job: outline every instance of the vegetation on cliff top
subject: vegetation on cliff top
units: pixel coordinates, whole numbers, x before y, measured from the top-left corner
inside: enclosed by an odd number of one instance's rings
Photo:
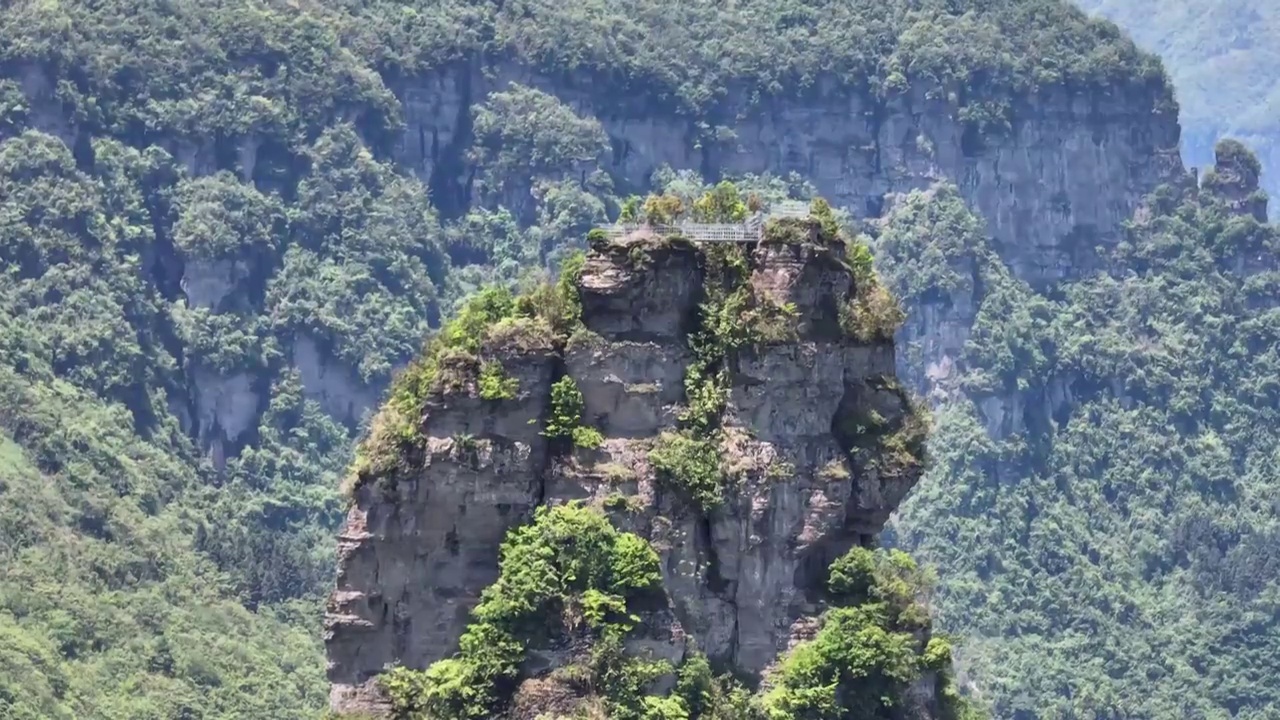
[[[581,324],[582,310],[577,287],[585,256],[578,253],[564,260],[561,276],[554,282],[543,279],[517,295],[503,285],[489,285],[471,297],[454,317],[428,339],[420,356],[399,373],[390,387],[389,398],[373,420],[368,435],[357,449],[355,461],[344,484],[348,496],[371,478],[393,476],[411,467],[413,457],[421,452],[422,430],[420,424],[430,399],[453,393],[464,393],[492,401],[513,400],[520,391],[518,380],[507,376],[502,361],[530,352],[550,353],[560,350]],[[581,394],[572,408],[574,388],[559,386],[554,398],[556,412],[548,429],[553,436],[563,435],[586,446],[592,443],[589,428],[581,427]]]
[[[316,135],[327,117],[359,114],[378,142],[391,142],[399,108],[388,86],[481,52],[494,57],[513,56],[545,73],[589,72],[620,96],[662,100],[687,113],[703,114],[738,91],[755,100],[812,91],[820,82],[857,83],[857,90],[884,97],[917,85],[974,110],[1001,97],[1050,85],[1138,86],[1164,78],[1158,62],[1139,51],[1109,23],[1092,20],[1071,5],[1053,0],[915,0],[797,3],[792,0],[746,0],[731,5],[599,0],[567,4],[552,0],[415,2],[300,4],[243,0],[159,3],[143,0],[113,0],[90,5],[23,2],[10,9],[0,29],[0,62],[15,67],[32,60],[65,75],[67,83],[56,90],[60,102],[91,129],[156,139],[174,131],[193,139],[255,136],[282,149]]]
[[[741,91],[748,102],[814,92],[820,83],[856,83],[853,89],[883,98],[919,86],[944,99],[969,108],[977,116],[1004,97],[1049,85],[1139,86],[1164,80],[1158,61],[1140,52],[1110,24],[1092,20],[1069,4],[1044,0],[896,0],[892,2],[745,0],[730,5],[602,0],[567,4],[550,0],[522,0],[516,3],[370,4],[356,30],[353,47],[379,46],[374,62],[403,76],[480,48],[500,55],[506,52],[551,75],[568,70],[591,73],[624,100],[667,101],[687,113],[702,114]]]

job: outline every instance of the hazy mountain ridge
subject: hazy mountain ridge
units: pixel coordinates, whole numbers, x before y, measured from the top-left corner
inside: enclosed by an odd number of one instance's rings
[[[1185,156],[1190,165],[1205,168],[1212,166],[1214,143],[1227,136],[1243,141],[1258,154],[1265,169],[1263,187],[1273,196],[1280,192],[1280,160],[1278,138],[1280,134],[1280,88],[1272,70],[1280,60],[1280,53],[1272,40],[1280,31],[1280,7],[1268,0],[1225,0],[1210,3],[1168,2],[1153,5],[1122,0],[1080,0],[1079,6],[1114,21],[1135,39],[1141,47],[1161,57],[1178,92]]]

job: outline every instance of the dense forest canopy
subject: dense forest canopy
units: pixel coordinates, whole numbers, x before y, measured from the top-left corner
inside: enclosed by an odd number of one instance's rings
[[[943,625],[967,638],[961,665],[994,704],[996,717],[1268,717],[1280,699],[1272,679],[1279,671],[1275,534],[1276,441],[1280,386],[1275,382],[1280,314],[1275,303],[1277,234],[1233,204],[1239,168],[1255,173],[1257,161],[1236,143],[1224,143],[1202,189],[1162,187],[1130,226],[1112,258],[1112,272],[1063,285],[1057,297],[1039,296],[1007,273],[981,233],[981,226],[950,188],[914,195],[892,212],[879,239],[886,275],[903,297],[970,292],[968,269],[977,269],[979,308],[954,383],[962,390],[941,403],[931,447],[935,465],[895,522],[896,541],[937,566],[943,581],[937,607]],[[992,396],[1023,402],[1027,424],[1011,432],[983,427]]]
[[[618,89],[712,121],[730,92],[745,89],[751,98],[786,97],[812,89],[820,80],[886,97],[915,85],[960,102],[995,100],[1000,93],[1023,93],[1045,86],[1137,86],[1164,78],[1158,61],[1138,51],[1112,24],[1089,19],[1069,4],[1045,0],[900,0],[893,2],[746,0],[734,3],[597,0],[575,3],[529,0],[510,2],[251,2],[244,0],[157,2],[114,0],[91,4],[20,2],[0,18],[0,62],[16,71],[3,98],[22,103],[12,84],[29,82],[33,66],[52,72],[54,91],[69,123],[126,137],[131,143],[213,142],[250,137],[282,155],[296,150],[337,118],[357,121],[368,143],[390,143],[398,112],[393,90],[409,77],[479,53],[510,56],[555,76],[584,72],[597,82],[621,84]],[[6,115],[22,117],[22,108],[9,108]]]
[[[405,114],[399,94],[416,75],[481,58],[510,58],[564,84],[608,86],[640,107],[693,119],[710,134],[753,105],[820,93],[860,92],[878,100],[913,91],[950,104],[964,121],[996,133],[1019,101],[1048,86],[1115,91],[1165,86],[1162,67],[1110,25],[1056,0],[451,1],[23,1],[0,10],[0,629],[0,715],[16,718],[312,718],[326,702],[318,615],[332,576],[332,533],[343,510],[338,487],[366,409],[432,330],[483,283],[520,281],[530,269],[559,265],[592,224],[616,217],[626,200],[599,160],[609,147],[600,124],[544,90],[517,84],[474,102],[472,137],[456,168],[473,190],[458,204],[392,162]],[[1242,277],[1222,253],[1246,241],[1269,247],[1271,229],[1227,217],[1210,196],[1163,195],[1118,252],[1118,276],[1085,280],[1050,300],[1013,281],[954,192],[904,204],[878,239],[886,267],[908,269],[898,290],[909,303],[965,280],[945,266],[967,253],[986,279],[965,388],[1040,387],[1064,372],[1087,378],[1081,403],[1048,441],[1032,433],[992,440],[966,398],[942,408],[935,472],[898,524],[897,539],[941,567],[941,620],[972,638],[959,652],[982,696],[1004,717],[1098,716],[1257,714],[1275,698],[1271,561],[1272,398],[1270,275]],[[738,177],[739,187],[768,201],[811,196],[806,177]],[[695,171],[661,170],[650,184],[693,201],[709,186]],[[913,267],[912,243],[930,238],[942,264]],[[342,393],[316,393],[315,376],[340,377]]]

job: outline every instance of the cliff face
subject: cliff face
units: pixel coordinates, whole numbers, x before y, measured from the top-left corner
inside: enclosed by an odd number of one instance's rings
[[[339,535],[337,588],[330,598],[325,624],[333,709],[342,711],[380,708],[380,697],[370,680],[392,662],[419,668],[456,650],[457,640],[481,591],[497,578],[497,550],[508,529],[522,520],[543,499],[548,446],[537,423],[545,413],[554,359],[548,352],[496,354],[521,385],[520,397],[502,403],[501,411],[465,390],[430,402],[422,422],[426,438],[422,472],[362,487]]]
[[[560,352],[546,347],[485,347],[480,357],[500,361],[520,389],[512,400],[480,401],[473,384],[431,397],[421,420],[424,454],[412,470],[367,478],[358,488],[340,539],[338,584],[325,619],[333,709],[341,711],[387,711],[376,676],[392,663],[418,669],[453,653],[481,590],[496,580],[499,544],[509,529],[528,520],[532,507],[576,500],[607,510],[615,526],[647,539],[659,554],[666,606],[651,611],[629,648],[677,663],[696,647],[714,662],[757,677],[792,643],[813,635],[829,563],[853,545],[869,544],[919,475],[913,408],[893,380],[895,353],[891,340],[856,341],[841,329],[839,308],[857,292],[840,245],[765,243],[749,249],[743,283],[751,303],[795,309],[787,336],[745,344],[725,355],[716,368],[703,368],[695,338],[705,331],[708,296],[721,281],[705,251],[682,242],[639,241],[598,248],[589,254],[578,285],[584,325]],[[686,378],[723,368],[725,400],[717,416],[714,453],[725,479],[719,503],[707,508],[660,470],[657,449],[676,441],[687,399]],[[556,376],[569,376],[581,391],[584,423],[599,430],[604,440],[594,449],[557,450],[541,432]],[[928,717],[934,678],[922,677],[913,717]],[[553,654],[543,657],[543,670],[564,663]]]
[[[750,106],[745,96],[730,96],[719,115],[726,119],[712,139],[695,119],[629,109],[635,105],[584,77],[548,78],[512,62],[487,66],[459,64],[405,83],[399,89],[407,126],[397,150],[399,163],[431,181],[436,190],[462,199],[469,191],[458,162],[470,144],[471,104],[516,82],[555,95],[584,116],[598,118],[608,135],[613,151],[603,164],[617,180],[632,188],[645,188],[653,171],[663,165],[700,170],[707,178],[723,174],[796,172],[812,182],[820,194],[859,217],[880,216],[887,195],[925,188],[940,180],[957,184],[968,204],[984,217],[1002,255],[1018,277],[1039,287],[1097,269],[1097,247],[1115,243],[1119,228],[1146,192],[1182,174],[1176,104],[1162,83],[1103,92],[1054,87],[1015,100],[1010,128],[981,130],[959,118],[956,108],[935,89],[909,92],[884,103],[828,82],[815,88],[804,100]]]
[[[922,191],[892,196],[884,215],[875,221],[881,267],[897,295],[902,298],[909,315],[897,337],[901,348],[898,372],[911,387],[937,404],[964,397],[973,401],[989,437],[999,440],[1021,433],[1046,434],[1053,423],[1062,423],[1081,393],[1076,372],[1055,366],[1055,346],[1071,339],[1074,330],[1052,327],[1064,312],[1059,299],[1072,288],[1072,280],[1039,289],[1017,274],[1017,266],[1010,266],[990,228],[990,221],[972,209],[956,186],[940,183]],[[1170,193],[1207,194],[1220,200],[1226,213],[1259,222],[1267,220],[1267,196],[1259,191],[1259,166],[1253,156],[1238,143],[1226,141],[1219,145],[1216,163],[1199,180],[1190,172],[1171,176],[1163,195],[1150,196],[1151,203],[1169,202]],[[1220,247],[1221,262],[1244,281],[1275,269],[1275,257],[1266,247],[1242,232]],[[1031,367],[1044,376],[1040,383],[1018,382],[1013,366]],[[1131,219],[1140,228],[1152,221],[1153,208],[1138,206]],[[1100,273],[1125,273],[1114,252]],[[1127,391],[1110,379],[1109,393],[1123,399]],[[1007,329],[1011,317],[1025,322],[1026,329],[1013,332]],[[1005,348],[994,354],[991,348],[1003,344]],[[1055,333],[1064,333],[1061,338],[1048,339]]]
[[[968,205],[985,219],[994,247],[1016,277],[1040,290],[1098,269],[1098,250],[1116,243],[1120,224],[1130,216],[1141,197],[1161,183],[1181,178],[1175,103],[1161,81],[1107,92],[1050,86],[1014,99],[1009,128],[980,128],[961,119],[955,103],[939,88],[913,90],[885,102],[833,82],[820,83],[799,100],[751,102],[745,92],[732,91],[711,117],[684,117],[659,105],[638,103],[586,74],[544,75],[515,60],[458,61],[393,83],[405,121],[394,150],[396,162],[429,183],[434,200],[448,213],[459,213],[473,205],[475,169],[468,163],[476,105],[514,83],[541,89],[603,127],[612,150],[599,161],[619,189],[644,190],[660,166],[697,170],[710,179],[722,174],[798,172],[834,203],[860,217],[880,217],[894,196],[947,181],[955,184]],[[193,431],[218,458],[235,451],[262,404],[252,386],[263,383],[249,376],[224,377],[206,372],[193,376]],[[350,367],[302,346],[293,350],[309,394],[350,424],[358,420],[380,388],[361,389]],[[83,138],[53,94],[56,77],[32,64],[22,77],[33,126],[64,138],[70,147],[82,145]],[[171,150],[192,176],[208,175],[218,168],[214,143],[173,140]],[[186,267],[183,281],[194,290],[226,282],[222,267]],[[251,139],[236,143],[241,175],[253,173],[256,146]],[[510,197],[513,208],[531,204],[529,197]],[[201,302],[188,291],[193,308]],[[719,124],[709,133],[708,120]]]

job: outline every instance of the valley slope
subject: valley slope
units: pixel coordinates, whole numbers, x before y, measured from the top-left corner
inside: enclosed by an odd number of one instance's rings
[[[1003,717],[1053,717],[1073,709],[1109,717],[1266,712],[1276,660],[1269,648],[1270,486],[1270,228],[1255,222],[1257,165],[1233,144],[1202,192],[1180,166],[1177,108],[1162,67],[1109,24],[1050,0],[869,3],[751,0],[724,6],[660,2],[354,3],[112,0],[101,4],[12,2],[0,17],[0,254],[3,259],[4,462],[0,467],[0,629],[0,707],[15,717],[306,717],[324,704],[319,609],[332,580],[332,538],[344,510],[338,481],[394,373],[481,284],[524,282],[530,268],[559,267],[593,224],[618,216],[631,194],[659,190],[693,203],[722,174],[765,201],[826,195],[847,213],[911,312],[899,340],[898,371],[939,408],[934,464],[887,537],[939,565],[939,622],[970,637],[957,655],[962,679]],[[1214,643],[1240,648],[1224,660],[1210,654]]]

